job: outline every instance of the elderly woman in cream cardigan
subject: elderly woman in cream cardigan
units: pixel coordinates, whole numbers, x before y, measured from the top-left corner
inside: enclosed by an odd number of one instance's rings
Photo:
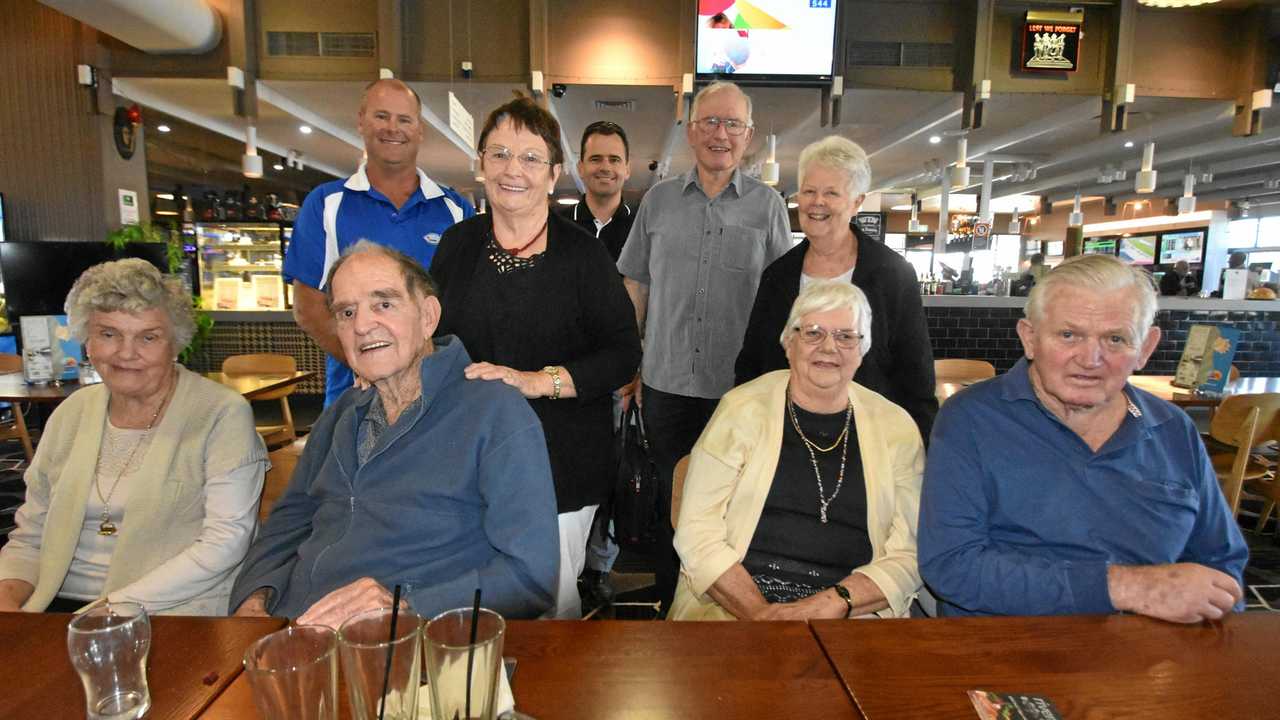
[[[0,611],[72,611],[98,600],[140,602],[150,614],[225,615],[231,584],[252,539],[266,464],[266,449],[256,432],[251,408],[236,392],[182,368],[175,358],[195,332],[189,298],[176,278],[166,277],[144,260],[129,259],[101,264],[86,271],[74,285],[65,303],[70,325],[104,382],[76,391],[53,412],[25,478],[27,491],[8,543],[0,552]]]

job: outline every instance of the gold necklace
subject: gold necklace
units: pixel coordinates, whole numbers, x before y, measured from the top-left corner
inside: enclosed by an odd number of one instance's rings
[[[116,524],[111,521],[109,502],[123,477],[128,471],[139,448],[145,444],[154,425],[169,398],[169,392],[173,390],[172,386],[167,392],[144,430],[142,437],[135,443],[110,489],[104,497],[100,484],[100,474],[95,472],[94,486],[97,494],[103,506],[103,510],[100,516],[100,523],[97,535],[108,537],[116,535],[118,530]]]
[[[829,506],[837,497],[842,487],[845,473],[848,445],[848,430],[853,409],[852,402],[848,403],[845,416],[844,430],[836,441],[836,445],[843,441],[843,446],[839,471],[836,485],[830,498],[826,497],[814,450],[820,447],[808,440],[801,430],[794,408],[794,404],[788,395],[787,405],[791,421],[795,430],[805,444],[809,454],[816,479],[819,493],[819,513],[821,523],[827,524],[829,520],[827,511]],[[833,443],[831,450],[835,447]]]

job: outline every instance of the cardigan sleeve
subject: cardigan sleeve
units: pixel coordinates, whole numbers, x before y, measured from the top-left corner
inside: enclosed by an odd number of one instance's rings
[[[24,501],[15,514],[15,528],[10,532],[7,544],[0,551],[0,579],[12,579],[23,580],[35,585],[39,577],[40,545],[49,506],[50,482],[39,464],[34,464],[25,472],[26,492]]]
[[[889,373],[894,399],[910,414],[923,438],[929,438],[938,407],[935,391],[936,381],[933,362],[933,353],[921,297],[910,268],[903,263],[894,268],[889,280],[892,284],[896,316],[891,334],[892,362]]]
[[[917,428],[902,415],[902,421],[898,423],[884,423],[891,463],[893,514],[888,535],[883,544],[883,555],[854,571],[867,577],[879,588],[889,602],[889,607],[876,613],[883,617],[906,617],[910,604],[918,593],[921,583],[917,561],[916,540],[921,487],[924,467],[924,451]]]
[[[700,598],[728,570],[740,561],[743,554],[728,543],[729,528],[726,518],[728,507],[737,490],[748,450],[736,440],[743,435],[734,416],[720,411],[726,406],[722,402],[691,452],[675,535],[674,544],[681,561],[681,572],[689,577],[693,593]]]
[[[633,306],[609,255],[603,244],[595,241],[583,244],[576,256],[579,307],[581,311],[583,328],[588,339],[589,352],[561,363],[571,376],[578,396],[585,399],[605,395],[626,384],[634,377],[641,360],[641,345]]]

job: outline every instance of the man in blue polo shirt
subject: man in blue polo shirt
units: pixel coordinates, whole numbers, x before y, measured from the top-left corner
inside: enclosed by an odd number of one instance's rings
[[[428,267],[443,231],[453,224],[475,214],[471,205],[452,189],[439,186],[415,165],[423,134],[420,99],[410,87],[397,79],[373,81],[364,92],[356,126],[364,141],[367,159],[352,177],[320,185],[307,195],[298,215],[283,266],[286,280],[293,283],[293,314],[298,324],[328,355],[326,370],[326,407],[352,385],[353,376],[346,363],[324,297],[323,280],[344,249],[362,238],[395,248]]]

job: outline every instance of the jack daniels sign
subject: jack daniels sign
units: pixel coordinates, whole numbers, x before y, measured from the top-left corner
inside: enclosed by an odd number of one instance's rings
[[[1032,72],[1072,72],[1078,69],[1078,63],[1083,20],[1083,13],[1043,11],[1028,11],[1022,32],[1021,70]]]

